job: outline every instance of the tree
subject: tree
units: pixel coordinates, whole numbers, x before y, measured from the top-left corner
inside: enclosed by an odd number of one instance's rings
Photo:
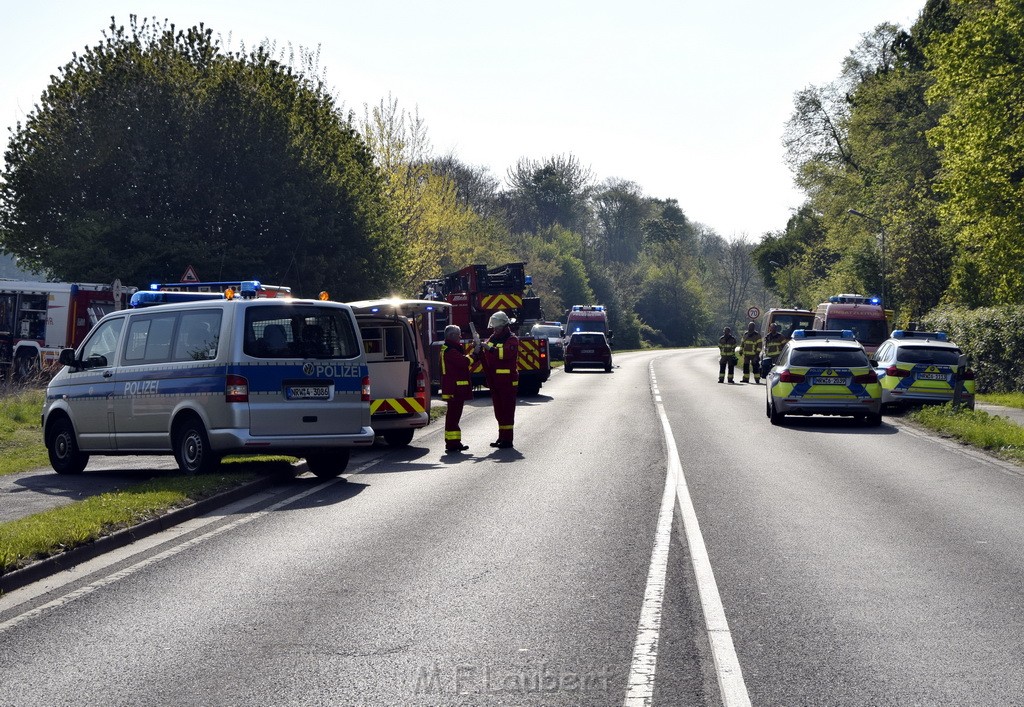
[[[1024,7],[1016,0],[958,0],[952,3],[959,21],[954,30],[930,44],[925,53],[933,65],[934,85],[928,89],[928,100],[947,109],[928,135],[941,154],[942,168],[938,187],[948,199],[939,209],[956,240],[957,250],[953,268],[951,290],[952,299],[974,306],[1024,302],[1024,154]]]
[[[633,264],[638,257],[643,244],[645,222],[650,218],[652,209],[650,200],[645,197],[640,187],[636,183],[619,179],[609,179],[596,190],[593,197],[594,211],[598,226],[599,250],[601,261],[606,264]]]
[[[133,16],[128,30],[113,21],[102,42],[78,55],[58,72],[25,122],[12,130],[0,192],[0,235],[4,252],[15,254],[29,267],[60,279],[145,283],[174,279],[192,263],[205,279],[259,279],[294,285],[301,294],[326,289],[342,299],[375,292],[391,277],[397,253],[383,198],[382,181],[368,149],[316,74],[281,64],[263,46],[247,54],[225,52],[202,25],[185,30],[139,21]]]
[[[586,233],[589,219],[589,206],[588,201],[593,177],[590,168],[583,166],[574,155],[556,155],[541,161],[521,158],[516,165],[508,170],[507,179],[510,189],[506,197],[513,233],[535,233],[557,224],[578,233]]]

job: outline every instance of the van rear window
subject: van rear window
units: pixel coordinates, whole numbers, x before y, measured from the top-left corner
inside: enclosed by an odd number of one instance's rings
[[[359,356],[360,349],[355,329],[347,312],[338,308],[313,305],[283,304],[279,306],[249,307],[246,312],[244,352],[249,356],[272,359],[291,358],[353,358]]]

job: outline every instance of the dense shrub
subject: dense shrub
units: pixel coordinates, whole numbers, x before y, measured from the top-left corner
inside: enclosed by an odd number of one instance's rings
[[[1024,307],[1011,305],[971,309],[960,307],[940,307],[928,313],[921,321],[921,329],[945,331],[971,358],[976,375],[978,392],[1011,392],[1024,390]]]

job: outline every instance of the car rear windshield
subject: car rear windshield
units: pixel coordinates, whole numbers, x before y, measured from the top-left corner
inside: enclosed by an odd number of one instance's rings
[[[888,330],[887,323],[883,320],[854,319],[838,318],[829,317],[826,328],[832,330],[852,330],[857,341],[867,346],[877,346],[888,338]]]
[[[555,338],[560,337],[561,333],[560,327],[554,326],[534,326],[531,331],[531,334],[536,337]]]
[[[905,346],[898,349],[897,360],[902,363],[923,363],[956,366],[961,352],[957,349],[945,347],[915,346]]]
[[[810,368],[825,367],[866,367],[870,365],[866,355],[862,349],[827,347],[809,347],[794,350],[791,357],[790,365],[796,367],[806,367]]]
[[[347,311],[333,307],[323,307],[313,304],[307,305],[283,304],[278,306],[250,307],[246,312],[244,353],[259,358],[354,358],[361,352],[358,339]]]
[[[570,340],[570,344],[575,345],[598,346],[607,344],[604,336],[600,334],[584,334],[578,333],[573,335]]]

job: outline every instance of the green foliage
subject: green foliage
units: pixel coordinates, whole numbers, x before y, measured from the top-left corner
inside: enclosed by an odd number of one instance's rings
[[[990,415],[983,411],[973,411],[963,408],[956,412],[948,405],[926,407],[910,414],[911,419],[931,429],[948,435],[967,443],[995,453],[1010,460],[1018,462],[1024,461],[1024,428],[1012,421],[1002,417]]]
[[[368,149],[317,76],[280,63],[262,47],[248,54],[225,52],[202,25],[184,30],[138,22],[133,16],[129,29],[112,24],[101,43],[74,57],[52,80],[37,106],[10,139],[0,197],[0,224],[5,252],[16,254],[26,266],[65,280],[111,281],[114,277],[140,284],[176,278],[192,263],[204,279],[259,278],[289,284],[307,295],[325,288],[341,299],[374,293],[391,275],[397,254],[382,195],[383,182]]]
[[[1024,302],[1024,171],[1024,7],[1016,0],[957,0],[954,4],[962,18],[954,30],[932,44],[926,54],[934,66],[935,84],[928,91],[929,98],[946,109],[937,126],[928,135],[941,150],[943,166],[940,187],[949,198],[941,210],[955,236],[958,249],[953,267],[951,298],[972,306]]]
[[[977,380],[978,393],[1024,391],[1024,306],[1004,305],[972,310],[964,307],[943,306],[928,313],[920,322],[920,329],[944,331],[971,357]]]

